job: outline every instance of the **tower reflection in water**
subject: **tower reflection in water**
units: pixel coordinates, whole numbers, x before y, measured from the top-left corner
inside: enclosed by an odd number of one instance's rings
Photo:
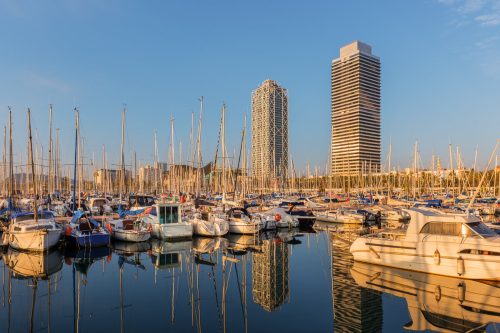
[[[289,287],[289,253],[288,244],[284,242],[280,239],[263,240],[260,252],[252,254],[252,287],[253,301],[261,306],[265,310],[270,312],[276,310],[279,306],[288,301],[290,292]]]
[[[349,251],[350,243],[335,234],[330,234],[331,268],[332,266],[332,286],[333,306],[334,332],[381,332],[383,327],[383,309],[381,293],[379,292],[364,288],[358,285],[351,275],[350,270],[353,259]]]

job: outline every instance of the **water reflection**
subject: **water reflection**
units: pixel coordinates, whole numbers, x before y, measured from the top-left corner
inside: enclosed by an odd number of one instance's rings
[[[377,291],[367,289],[357,284],[351,275],[349,268],[352,262],[352,257],[349,251],[350,242],[346,241],[346,235],[338,235],[331,233],[331,246],[332,288],[334,327],[335,332],[378,332],[382,331],[383,321],[383,311],[381,294]]]
[[[39,286],[39,281],[46,280],[48,288],[47,292],[48,297],[47,312],[47,327],[50,332],[52,315],[51,312],[52,276],[59,272],[62,268],[63,264],[63,257],[61,252],[56,250],[46,253],[30,253],[9,249],[6,252],[3,248],[3,258],[5,265],[9,268],[8,279],[8,306],[7,331],[10,332],[12,323],[12,305],[16,305],[16,299],[14,299],[15,292],[12,286],[12,279],[19,280],[25,280],[27,283],[27,287],[31,289],[31,297],[29,315],[29,332],[35,332],[35,327],[34,323]],[[15,331],[19,328],[14,327]]]
[[[252,255],[252,287],[253,301],[258,304],[267,311],[273,311],[289,299],[289,258],[288,245],[280,238],[270,239],[264,240],[259,252]]]
[[[350,234],[322,232],[307,235],[298,230],[280,230],[259,235],[231,235],[226,238],[212,238],[198,237],[188,241],[174,242],[154,240],[144,243],[112,242],[111,247],[73,251],[55,251],[47,253],[28,253],[4,249],[0,270],[3,290],[0,313],[0,332],[138,332],[142,331],[211,332],[272,332],[277,330],[325,332],[333,330],[337,332],[377,332],[392,327],[415,330],[459,331],[478,328],[485,324],[499,321],[500,292],[495,284],[423,276],[353,263],[349,251]],[[397,295],[397,302],[386,302],[386,295]],[[402,309],[407,316],[393,316]]]
[[[408,330],[430,330],[442,332],[475,332],[484,331],[488,324],[500,321],[500,285],[482,282],[408,271],[361,263],[355,263],[351,270],[352,275],[359,286],[377,292],[382,292],[406,299],[407,305],[412,320],[403,327]]]

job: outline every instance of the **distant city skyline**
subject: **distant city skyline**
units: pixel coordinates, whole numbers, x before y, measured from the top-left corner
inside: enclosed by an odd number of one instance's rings
[[[452,0],[357,2],[324,1],[275,3],[260,2],[267,7],[264,13],[258,1],[250,3],[219,2],[215,5],[202,2],[150,2],[148,6],[130,1],[117,2],[87,1],[25,2],[2,0],[0,4],[0,29],[4,50],[0,56],[0,119],[2,128],[7,122],[7,106],[13,106],[15,160],[26,161],[27,123],[26,108],[31,106],[34,135],[46,148],[48,141],[48,104],[54,105],[54,129],[59,127],[62,163],[71,163],[74,149],[74,106],[80,109],[81,133],[85,140],[85,157],[88,162],[94,153],[99,162],[103,143],[111,165],[119,163],[121,109],[127,104],[125,148],[125,161],[131,161],[131,151],[137,151],[137,159],[145,164],[154,161],[153,132],[158,131],[159,160],[167,161],[171,115],[175,118],[176,145],[182,142],[183,152],[188,150],[192,111],[198,117],[200,96],[204,96],[205,106],[202,141],[203,161],[208,162],[214,159],[221,104],[227,102],[226,116],[228,152],[237,152],[244,115],[249,119],[251,112],[251,92],[264,78],[273,78],[289,90],[289,152],[297,170],[319,167],[323,172],[328,163],[330,147],[330,66],[340,47],[354,40],[361,40],[372,45],[383,62],[382,91],[382,165],[386,164],[388,145],[392,140],[392,166],[404,168],[412,163],[414,142],[418,140],[423,166],[430,167],[432,154],[440,155],[442,167],[448,167],[448,144],[460,145],[465,165],[473,165],[474,151],[478,145],[480,166],[484,166],[500,133],[500,6],[497,0],[472,1]]]

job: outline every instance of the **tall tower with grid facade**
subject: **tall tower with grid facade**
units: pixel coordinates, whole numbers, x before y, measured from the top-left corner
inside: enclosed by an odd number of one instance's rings
[[[252,175],[261,179],[283,178],[287,176],[288,170],[288,91],[276,82],[271,80],[266,80],[256,89],[252,93]]]
[[[380,172],[381,148],[380,90],[380,59],[372,54],[371,46],[358,41],[345,46],[340,49],[340,57],[332,61],[331,82],[332,135],[331,140],[331,174],[352,175],[365,174],[375,172]]]

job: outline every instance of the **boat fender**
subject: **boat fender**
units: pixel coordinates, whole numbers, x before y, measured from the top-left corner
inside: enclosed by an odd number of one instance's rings
[[[436,249],[434,253],[434,261],[436,265],[440,265],[440,252]]]
[[[110,234],[112,234],[113,230],[111,224],[109,223],[107,224],[106,225],[106,226]]]
[[[460,277],[461,276],[465,273],[465,269],[464,260],[461,256],[457,258],[457,273]]]
[[[437,285],[434,292],[435,294],[435,298],[437,302],[439,302],[441,298],[441,288],[438,284],[438,287]]]
[[[464,281],[463,283],[463,281],[459,283],[457,287],[457,297],[461,304],[462,303],[463,303],[465,299],[466,286]]]
[[[148,225],[148,230],[151,234],[152,230],[152,225],[150,222]]]
[[[71,227],[72,226],[67,225],[69,226],[66,226],[65,233],[66,236],[70,236],[73,230]]]
[[[281,216],[278,212],[274,217],[275,221],[277,222],[281,221]]]

